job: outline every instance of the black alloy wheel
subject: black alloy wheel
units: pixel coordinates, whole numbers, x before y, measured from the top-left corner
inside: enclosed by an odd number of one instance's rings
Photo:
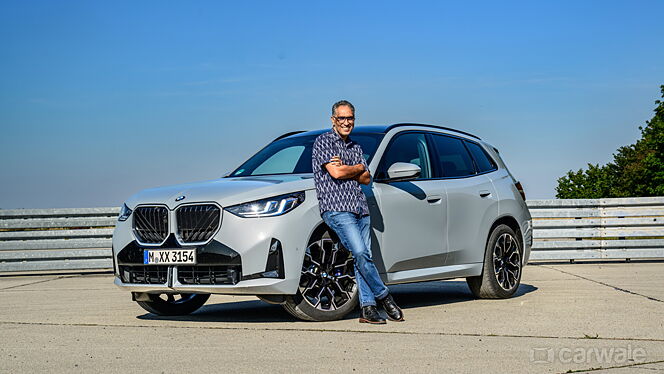
[[[494,245],[493,254],[494,274],[499,285],[506,291],[512,290],[519,281],[521,274],[521,256],[518,244],[514,236],[508,233],[503,233],[498,239]]]
[[[486,244],[483,268],[481,275],[466,278],[468,286],[475,297],[480,298],[509,298],[515,293],[519,286],[523,270],[522,255],[523,251],[522,246],[514,230],[505,224],[501,224],[494,228]]]
[[[337,320],[341,318],[356,307],[358,302],[358,290],[355,282],[353,258],[349,251],[341,244],[336,236],[326,231],[311,240],[305,252],[297,295],[287,298],[283,306],[288,312],[300,319],[315,321]]]

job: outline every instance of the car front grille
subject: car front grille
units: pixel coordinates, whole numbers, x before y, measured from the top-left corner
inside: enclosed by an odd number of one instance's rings
[[[133,226],[134,232],[137,238],[141,243],[152,244],[160,244],[166,239],[169,233],[168,214],[168,210],[166,207],[158,206],[146,206],[144,207],[138,207],[134,212]]]
[[[120,265],[119,268],[121,279],[123,283],[146,284],[166,284],[168,277],[168,266],[159,265],[145,266],[132,266]]]
[[[219,227],[220,223],[221,211],[218,206],[211,204],[202,204],[200,205],[190,205],[179,207],[176,211],[177,233],[179,240],[183,243],[200,243],[208,241],[215,233]]]
[[[192,285],[232,285],[237,283],[241,274],[241,267],[237,266],[177,266],[177,279],[181,284]]]

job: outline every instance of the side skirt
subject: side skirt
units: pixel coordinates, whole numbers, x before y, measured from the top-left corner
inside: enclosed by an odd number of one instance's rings
[[[449,279],[463,277],[477,276],[481,274],[483,266],[482,262],[477,263],[456,265],[451,265],[420,269],[410,270],[386,273],[381,275],[385,278],[386,284],[394,284],[438,280]]]

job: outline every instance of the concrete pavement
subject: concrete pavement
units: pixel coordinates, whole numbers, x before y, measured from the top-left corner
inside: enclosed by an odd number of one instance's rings
[[[253,297],[214,296],[196,313],[183,317],[158,317],[147,313],[131,300],[129,294],[114,287],[111,274],[15,276],[0,277],[0,372],[211,372],[375,372],[544,372],[593,371],[611,373],[649,373],[664,369],[664,263],[660,262],[542,264],[526,266],[518,296],[507,300],[474,300],[462,279],[390,287],[395,298],[404,309],[406,322],[375,326],[359,324],[355,313],[340,321],[317,323],[296,321],[278,306],[266,304]]]

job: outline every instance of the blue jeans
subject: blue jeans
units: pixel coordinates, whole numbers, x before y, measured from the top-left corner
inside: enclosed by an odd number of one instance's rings
[[[342,245],[352,253],[354,260],[355,279],[359,290],[360,306],[376,305],[376,299],[381,299],[387,296],[389,291],[382,281],[372,259],[371,249],[370,226],[370,217],[348,212],[341,212],[327,211],[322,214],[323,221],[338,235]]]

